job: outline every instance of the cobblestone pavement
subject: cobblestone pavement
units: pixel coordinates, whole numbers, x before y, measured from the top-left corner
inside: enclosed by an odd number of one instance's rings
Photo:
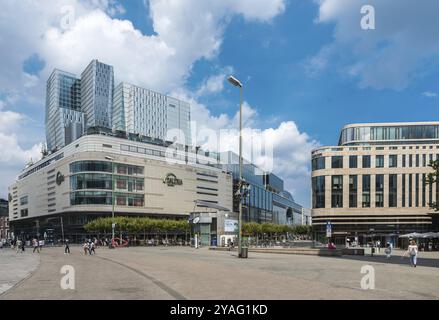
[[[175,247],[129,248],[112,250],[100,248],[95,256],[83,256],[80,247],[72,248],[72,255],[64,255],[61,248],[47,248],[40,254],[41,262],[37,271],[30,277],[2,295],[0,299],[439,299],[439,253],[421,253],[417,268],[410,268],[408,258],[401,258],[401,252],[395,251],[395,255],[388,261],[382,254],[371,257],[326,257],[257,253],[250,253],[249,259],[238,259],[235,252],[224,252],[210,251],[206,248],[199,249]],[[63,265],[72,265],[75,270],[75,290],[61,290],[60,282],[63,275],[59,271]],[[375,290],[361,290],[360,282],[363,276],[360,269],[365,265],[371,265],[375,271]]]

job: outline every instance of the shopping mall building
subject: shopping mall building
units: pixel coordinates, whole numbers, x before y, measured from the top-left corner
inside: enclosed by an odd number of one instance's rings
[[[213,204],[226,212],[233,210],[232,176],[218,168],[216,159],[193,153],[186,150],[171,150],[164,146],[145,143],[103,134],[95,134],[83,136],[64,148],[46,157],[24,170],[13,185],[9,187],[10,199],[10,218],[16,237],[23,233],[42,236],[48,229],[55,228],[58,237],[62,217],[64,233],[74,239],[83,235],[83,225],[89,221],[98,217],[109,217],[112,213],[112,190],[114,181],[115,216],[143,216],[178,219],[187,219],[193,213],[206,216],[218,226],[220,234],[225,221],[215,221],[219,217],[224,220],[224,214],[217,214],[222,210],[212,209],[207,204]]]
[[[365,243],[374,239],[383,242],[391,242],[396,245],[399,235],[412,232],[438,231],[438,216],[428,205],[439,200],[439,184],[427,184],[427,175],[433,171],[429,166],[430,162],[439,158],[439,122],[414,122],[410,123],[355,124],[345,126],[341,133],[338,146],[322,147],[312,151],[312,218],[317,238],[321,239],[325,237],[327,224],[331,225],[331,235],[336,242],[343,243],[347,240]]]

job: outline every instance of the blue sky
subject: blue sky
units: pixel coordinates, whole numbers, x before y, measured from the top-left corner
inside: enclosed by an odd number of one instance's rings
[[[439,69],[439,23],[433,13],[438,12],[439,4],[432,0],[425,0],[421,6],[412,0],[365,1],[321,0],[251,0],[232,1],[160,0],[100,1],[72,0],[60,1],[55,5],[49,1],[24,2],[8,0],[3,3],[4,16],[0,21],[1,68],[0,75],[0,142],[11,153],[0,157],[0,196],[7,196],[7,187],[30,157],[37,158],[40,142],[44,141],[44,92],[46,79],[54,67],[79,73],[93,57],[115,66],[116,78],[186,99],[192,104],[193,119],[200,125],[217,130],[235,128],[238,98],[237,91],[226,83],[225,78],[231,72],[245,84],[246,125],[249,130],[259,130],[272,140],[274,147],[274,171],[284,178],[288,188],[299,202],[309,207],[309,151],[317,145],[337,145],[339,131],[345,124],[363,122],[436,121],[439,95],[438,73]],[[376,30],[360,29],[361,7],[366,3],[375,6]],[[66,26],[60,23],[65,17],[65,6],[74,9],[73,24]]]

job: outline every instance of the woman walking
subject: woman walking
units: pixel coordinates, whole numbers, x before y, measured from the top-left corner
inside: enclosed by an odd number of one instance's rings
[[[416,267],[417,263],[418,247],[415,241],[413,240],[411,240],[407,252],[410,257],[411,265],[412,267]]]
[[[87,241],[85,241],[83,245],[84,255],[87,255],[88,249],[89,251],[89,246]]]

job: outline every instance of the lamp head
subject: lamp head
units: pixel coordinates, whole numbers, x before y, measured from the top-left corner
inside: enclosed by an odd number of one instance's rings
[[[233,76],[229,76],[228,79],[229,83],[230,83],[235,86],[241,88],[243,87],[242,83],[236,78]]]

